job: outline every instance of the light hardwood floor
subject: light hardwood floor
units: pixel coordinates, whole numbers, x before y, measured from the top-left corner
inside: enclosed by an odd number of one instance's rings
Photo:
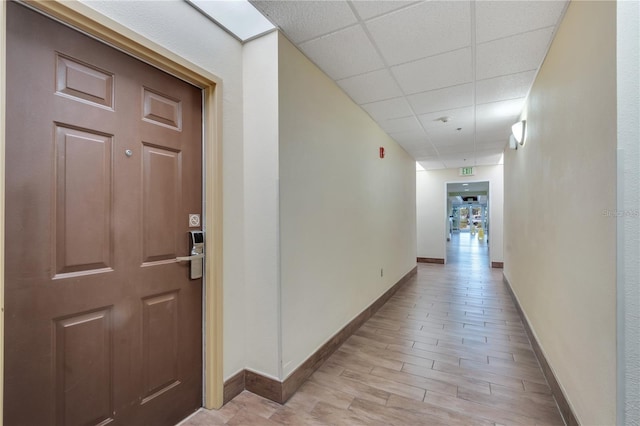
[[[283,406],[245,391],[218,411],[201,410],[180,426],[229,425],[505,425],[564,424],[509,294],[502,281],[502,269],[490,269],[486,244],[464,233],[454,235],[448,248],[448,265],[418,264],[418,275],[408,282],[301,386],[298,392]]]

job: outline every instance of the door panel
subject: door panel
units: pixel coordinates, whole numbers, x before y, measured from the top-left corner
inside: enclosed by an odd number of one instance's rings
[[[144,298],[143,313],[143,383],[144,394],[143,403],[147,402],[155,397],[179,384],[178,375],[178,291],[166,294]]]
[[[113,338],[110,307],[65,318],[55,320],[55,358],[54,362],[56,389],[56,425],[74,424],[78,425],[99,424],[110,419],[113,411]]]
[[[180,131],[182,127],[182,119],[181,104],[179,100],[169,98],[158,93],[155,93],[146,87],[144,90],[143,119],[149,122],[169,127]]]
[[[8,425],[171,425],[202,405],[202,280],[189,280],[189,264],[176,262],[174,257],[188,255],[189,213],[202,214],[201,91],[192,86],[11,1],[7,5],[7,61],[5,323],[5,377],[4,422]]]
[[[57,54],[56,81],[57,85],[56,89],[58,94],[64,94],[79,100],[83,100],[110,108],[113,108],[113,75],[109,72],[98,69],[89,65],[80,63],[73,59]]]
[[[143,173],[143,224],[144,228],[143,253],[143,262],[151,262],[176,258],[179,238],[174,229],[167,229],[167,223],[177,223],[179,219],[181,200],[181,153],[167,149],[144,145],[142,165]],[[184,245],[184,234],[180,240]]]
[[[57,125],[55,150],[56,162],[54,173],[57,179],[53,197],[56,208],[55,214],[54,245],[56,261],[56,279],[65,277],[70,273],[81,273],[104,272],[105,268],[112,268],[113,242],[111,227],[113,212],[112,197],[112,137]]]

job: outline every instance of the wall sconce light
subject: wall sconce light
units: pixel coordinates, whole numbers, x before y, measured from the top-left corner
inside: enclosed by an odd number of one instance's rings
[[[512,135],[517,142],[520,146],[524,145],[526,128],[526,120],[521,120],[512,125]]]

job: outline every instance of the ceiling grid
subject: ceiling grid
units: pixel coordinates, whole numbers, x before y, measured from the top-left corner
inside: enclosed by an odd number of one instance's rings
[[[510,128],[520,114],[528,93],[568,4],[567,0],[466,1],[335,0],[253,0],[252,4],[277,27],[312,61],[330,77],[394,139],[427,170],[477,165],[497,165],[508,140]]]

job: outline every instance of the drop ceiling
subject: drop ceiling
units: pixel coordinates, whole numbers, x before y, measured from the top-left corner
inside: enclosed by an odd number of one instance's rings
[[[310,59],[329,76],[426,170],[498,164],[509,137],[510,128],[520,115],[525,99],[568,4],[564,0],[530,1],[365,1],[305,1],[251,0],[252,4]]]

